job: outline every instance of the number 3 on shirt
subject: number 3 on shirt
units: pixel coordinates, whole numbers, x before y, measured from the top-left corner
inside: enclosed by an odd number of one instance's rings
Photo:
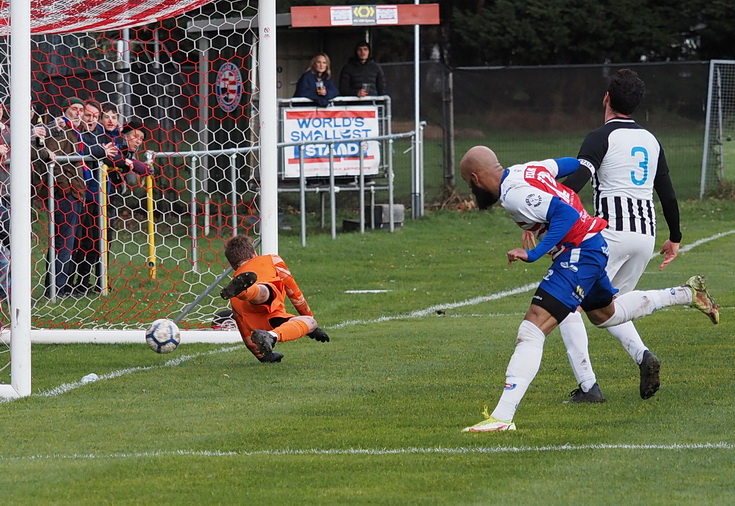
[[[638,162],[638,166],[643,170],[642,178],[640,180],[636,176],[636,171],[630,171],[631,180],[633,184],[639,186],[644,185],[648,178],[648,153],[646,149],[642,147],[634,147],[631,151],[631,156],[635,159],[640,160],[640,156],[642,156],[642,160]]]

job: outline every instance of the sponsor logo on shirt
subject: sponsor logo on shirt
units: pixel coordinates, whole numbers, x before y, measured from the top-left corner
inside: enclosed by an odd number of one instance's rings
[[[540,194],[539,194],[533,193],[535,194],[530,194],[526,196],[525,202],[527,206],[532,207],[537,207],[541,204],[542,200],[542,198]]]
[[[567,262],[561,262],[560,265],[562,268],[567,269],[568,269],[574,272],[578,272],[578,268],[574,265]]]

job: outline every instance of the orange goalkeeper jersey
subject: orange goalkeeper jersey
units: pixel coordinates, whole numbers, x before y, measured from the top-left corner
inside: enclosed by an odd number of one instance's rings
[[[257,329],[266,330],[273,330],[269,320],[274,317],[289,318],[296,316],[286,311],[285,298],[288,297],[298,313],[304,316],[313,316],[312,312],[300,289],[285,263],[280,256],[271,254],[254,257],[238,268],[234,275],[249,271],[257,273],[257,284],[266,284],[272,289],[273,299],[269,304],[253,304],[247,300],[236,297],[231,300],[234,318],[241,332],[245,331],[249,334],[253,330]]]

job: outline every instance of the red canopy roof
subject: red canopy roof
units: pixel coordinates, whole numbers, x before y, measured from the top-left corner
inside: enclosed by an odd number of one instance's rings
[[[208,3],[213,0],[31,0],[31,30],[33,34],[50,34],[112,30],[151,23],[179,15]],[[8,35],[10,31],[10,0],[0,0],[0,35]]]

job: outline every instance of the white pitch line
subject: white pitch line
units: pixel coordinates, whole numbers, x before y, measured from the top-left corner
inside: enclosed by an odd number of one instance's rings
[[[344,293],[347,294],[370,294],[387,293],[392,291],[393,290],[381,289],[362,289],[360,290],[345,290]]]
[[[439,311],[474,305],[527,292],[537,287],[539,283],[531,283],[517,288],[497,293],[456,302],[433,306],[428,308],[398,315],[381,317],[368,320],[351,320],[324,328],[337,329],[355,325],[379,323],[383,322],[424,317]],[[153,366],[130,368],[111,372],[100,376],[97,382],[118,377],[127,374],[158,368],[176,366],[183,362],[203,356],[234,351],[240,349],[240,345],[191,355],[181,355],[162,364]],[[81,381],[62,384],[49,390],[39,392],[30,396],[53,397],[83,386]],[[735,229],[698,240],[681,248],[678,252],[683,253],[703,244],[735,233]],[[16,399],[0,397],[0,404],[12,402]],[[651,258],[659,257],[659,254],[654,254]]]
[[[206,457],[300,456],[304,455],[317,456],[330,456],[369,455],[374,456],[436,454],[444,455],[473,454],[525,453],[552,452],[621,450],[630,451],[652,450],[659,451],[712,450],[735,450],[735,444],[724,442],[714,443],[667,444],[626,444],[552,445],[534,447],[530,446],[492,447],[430,447],[426,448],[414,447],[391,449],[387,448],[307,449],[295,449],[247,451],[198,450],[158,451],[103,454],[54,454],[19,456],[0,456],[0,461],[68,460],[88,460],[142,458],[180,456]]]
[[[184,362],[201,357],[243,349],[241,346],[232,346],[215,350],[187,355],[180,355],[161,364],[122,369],[101,375],[95,382],[116,378],[128,374],[138,372],[152,370],[167,367],[177,366]],[[51,389],[32,394],[30,396],[47,397],[54,397],[76,389],[87,384],[80,381],[65,383]],[[0,397],[0,404],[10,402],[16,399]]]
[[[685,253],[696,247],[706,243],[735,233],[735,230],[731,230],[725,232],[719,233],[709,237],[700,239],[692,243],[687,244],[679,249],[679,253]],[[654,254],[652,258],[661,255],[659,254]]]
[[[440,311],[479,304],[485,302],[499,299],[510,296],[527,292],[537,287],[539,283],[531,283],[520,287],[506,291],[456,302],[432,306],[424,309],[402,314],[391,316],[385,316],[374,319],[366,320],[351,320],[325,328],[336,329],[354,325],[379,323],[389,321],[418,318],[430,315]]]

